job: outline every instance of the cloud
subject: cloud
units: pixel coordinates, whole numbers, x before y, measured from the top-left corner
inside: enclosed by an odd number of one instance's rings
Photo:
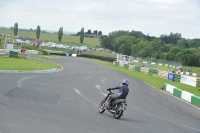
[[[156,3],[169,4],[179,4],[183,1],[181,0],[147,0],[150,2]]]
[[[19,22],[19,27],[26,28],[33,28],[40,24],[41,29],[52,30],[57,30],[61,27],[68,31],[77,32],[83,27],[87,30],[89,29],[94,30],[101,30],[105,34],[117,30],[134,30],[141,31],[145,34],[149,34],[155,36],[159,36],[162,34],[168,34],[171,32],[177,32],[182,33],[183,36],[187,38],[193,38],[200,37],[189,29],[195,29],[196,34],[200,32],[199,22],[200,18],[199,14],[200,10],[199,8],[200,4],[197,0],[186,1],[186,0],[142,0],[122,0],[112,0],[108,1],[104,0],[98,1],[88,0],[84,0],[84,2],[80,0],[59,0],[55,1],[33,0],[34,1],[18,0],[4,1],[0,0],[0,12],[4,12],[1,16],[0,26],[13,26],[15,22]],[[34,6],[35,3],[38,6]],[[15,10],[9,10],[11,9],[17,9]]]

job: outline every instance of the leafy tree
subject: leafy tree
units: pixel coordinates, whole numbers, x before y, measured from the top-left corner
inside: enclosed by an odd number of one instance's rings
[[[188,65],[186,66],[191,65],[195,65],[196,60],[195,55],[194,53],[193,55],[193,51],[189,49],[182,49],[178,54],[177,52],[177,57],[175,58],[178,58],[178,61],[182,62],[183,65]]]
[[[100,46],[104,48],[111,49],[113,49],[113,46],[111,44],[111,40],[107,35],[103,35],[105,36],[102,36],[99,38],[100,42]]]
[[[125,35],[118,37],[114,40],[113,45],[114,49],[116,52],[120,52],[119,49],[122,44],[125,44],[130,46],[129,49],[130,49],[132,45],[136,43],[137,41],[135,37],[126,35]]]
[[[177,58],[176,55],[177,53],[181,51],[180,47],[176,46],[175,47],[171,47],[169,52],[166,54],[165,59],[170,60],[175,60]]]
[[[131,36],[135,36],[137,38],[145,38],[145,35],[140,31],[136,31],[132,30],[129,34]]]
[[[84,37],[84,28],[85,27],[81,28],[80,37],[80,43],[83,43]]]
[[[41,30],[39,25],[38,24],[36,31],[36,38],[39,39],[40,38],[40,34]]]
[[[13,29],[15,37],[16,35],[17,37],[18,29],[18,23],[15,23],[14,25],[14,29]]]
[[[181,34],[179,33],[172,33],[171,31],[170,35],[163,35],[163,33],[160,37],[161,41],[162,39],[163,44],[177,44],[177,41],[182,38]]]
[[[80,30],[79,33],[78,31],[76,35],[79,36],[81,34]]]
[[[61,42],[63,34],[63,27],[60,27],[58,33],[58,41]]]
[[[130,43],[126,43],[128,44],[122,44],[119,48],[119,53],[121,53],[125,55],[131,55],[131,48],[132,44]]]
[[[89,29],[87,33],[88,34],[92,34],[91,30]]]
[[[169,52],[169,51],[172,46],[172,44],[164,44],[163,47],[162,51],[165,52]]]
[[[132,45],[131,48],[131,55],[133,56],[137,56],[138,54],[138,49],[137,45]]]
[[[93,32],[94,35],[97,35],[97,32],[99,31],[95,30]]]
[[[200,39],[188,39],[188,47],[190,48],[195,47],[196,48],[200,47]]]
[[[98,35],[102,35],[102,31],[100,31],[99,30]]]
[[[182,38],[178,40],[177,43],[178,46],[183,48],[187,48],[188,46],[188,41],[184,38]]]

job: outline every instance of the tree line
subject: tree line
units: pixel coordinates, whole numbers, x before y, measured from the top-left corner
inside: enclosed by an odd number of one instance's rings
[[[93,33],[90,29],[86,32],[83,33],[85,34],[98,35],[102,35],[102,31],[94,30]],[[77,32],[76,36],[77,34],[77,36],[81,35],[81,32]]]
[[[162,59],[181,62],[183,65],[192,66],[200,66],[200,39],[186,39],[182,37],[180,33],[170,33],[169,35],[165,35],[163,34],[159,37],[157,37],[146,35],[139,31],[136,31],[132,30],[131,32],[122,30],[118,31],[115,31],[108,34],[110,35],[104,35],[100,37],[100,43],[101,47],[109,49],[122,54],[136,57],[147,58],[153,58]]]
[[[59,32],[55,32],[58,34],[58,40],[61,44],[63,33],[63,27],[60,27],[58,31]],[[38,39],[39,41],[41,31],[41,27],[38,25],[35,31],[34,29],[33,31],[37,32],[36,33],[36,39]],[[18,23],[16,23],[15,22],[14,27],[9,28],[12,29],[14,33],[14,36],[17,36],[19,28],[18,30]],[[80,43],[83,43],[84,39],[84,33],[85,35],[84,31],[84,27],[82,28],[81,29],[79,36],[80,34]],[[30,31],[32,31],[32,29],[31,27]]]

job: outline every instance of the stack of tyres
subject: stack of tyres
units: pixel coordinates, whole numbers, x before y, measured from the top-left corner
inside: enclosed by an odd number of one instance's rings
[[[141,72],[139,71],[141,71],[141,67],[137,66],[135,66],[135,71]]]
[[[43,55],[48,55],[50,54],[46,51],[43,51]]]
[[[191,77],[193,73],[191,72],[189,72],[189,74]]]
[[[128,64],[124,64],[124,68],[127,69],[129,69],[129,65]]]
[[[179,82],[180,82],[181,76],[182,75],[176,74],[174,76],[174,81]]]
[[[9,52],[9,57],[16,58],[18,58],[18,52],[12,51]]]
[[[158,75],[158,70],[150,69],[149,70],[149,74],[152,75]]]
[[[118,66],[119,66],[119,62],[115,62],[115,65]]]
[[[196,87],[200,87],[200,80],[198,78]]]

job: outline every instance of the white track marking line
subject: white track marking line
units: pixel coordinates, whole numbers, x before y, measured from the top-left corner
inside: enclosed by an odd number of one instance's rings
[[[107,96],[107,94],[103,93],[100,87],[102,86],[96,85],[96,88],[99,90],[102,95]]]
[[[83,79],[88,79],[92,77],[90,76],[86,77]]]
[[[60,64],[59,64],[61,67],[60,71],[62,71],[64,69],[62,65]]]
[[[21,87],[22,86],[22,82],[28,79],[36,77],[37,76],[31,76],[29,77],[24,77],[19,80],[17,84],[17,87]]]
[[[74,91],[86,100],[93,104],[93,105],[97,106],[99,105],[93,102],[89,99],[83,95],[82,95],[78,89],[74,89]]]
[[[130,109],[138,111],[144,113],[144,114],[152,117],[159,118],[160,119],[174,124],[188,128],[193,130],[200,131],[200,129],[198,129],[188,126],[181,124],[179,124],[175,122],[168,120],[162,117],[153,115],[146,111],[138,107],[132,108],[133,107],[129,107]]]
[[[178,125],[188,128],[193,130],[200,131],[200,129],[198,129],[188,126],[181,124],[177,124],[177,123],[166,119],[159,116],[155,116],[144,110],[139,107],[133,107],[135,108],[131,107],[127,107],[133,110],[137,110],[136,111],[142,112],[142,113],[152,117],[158,118],[165,121]],[[89,99],[81,94],[79,90],[75,89],[74,90],[75,92],[81,96],[86,100],[93,104],[93,105],[98,106],[97,104],[93,102]]]
[[[105,82],[106,78],[103,78],[102,81],[103,84],[105,84]]]

